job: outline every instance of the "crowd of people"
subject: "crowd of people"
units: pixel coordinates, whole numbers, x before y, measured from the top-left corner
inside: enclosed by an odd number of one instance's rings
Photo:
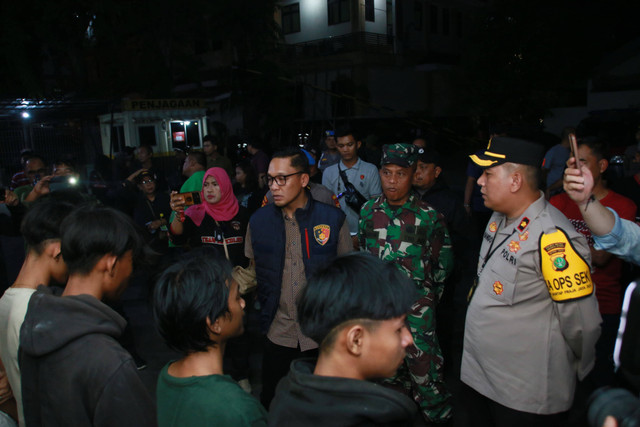
[[[175,167],[160,168],[151,146],[138,147],[134,158],[121,154],[111,180],[96,173],[84,182],[72,160],[59,160],[50,170],[42,156],[24,151],[21,168],[5,191],[2,230],[19,229],[26,243],[26,258],[18,276],[0,299],[0,424],[27,426],[54,425],[294,425],[382,425],[563,426],[584,424],[588,394],[598,387],[616,384],[613,355],[626,281],[633,270],[624,260],[639,264],[640,227],[635,223],[637,201],[613,191],[606,174],[609,157],[605,140],[566,129],[561,143],[547,151],[542,145],[506,132],[492,136],[486,147],[470,155],[464,196],[447,187],[443,156],[428,139],[386,143],[378,153],[363,150],[363,136],[351,127],[325,132],[322,146],[287,147],[268,155],[256,141],[248,144],[248,154],[233,167],[218,138],[204,136],[202,149],[176,149]],[[132,279],[148,290],[157,327],[167,345],[182,355],[161,369],[154,400],[137,375],[145,364],[129,341],[131,330],[116,301]],[[251,344],[245,330],[251,326],[262,334],[260,382],[253,385],[250,373]]]

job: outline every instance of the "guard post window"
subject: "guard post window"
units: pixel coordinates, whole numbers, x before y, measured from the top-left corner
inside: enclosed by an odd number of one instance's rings
[[[350,0],[327,0],[328,10],[328,25],[333,25],[341,23],[350,21]]]
[[[299,3],[295,3],[290,5],[282,7],[282,30],[284,35],[293,33],[300,32],[300,12]]]

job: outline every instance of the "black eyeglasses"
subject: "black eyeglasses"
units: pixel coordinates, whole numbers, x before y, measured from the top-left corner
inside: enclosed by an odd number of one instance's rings
[[[304,173],[301,171],[299,171],[294,173],[286,175],[279,175],[275,177],[267,176],[267,185],[269,186],[273,185],[274,180],[278,186],[282,186],[286,185],[287,179],[288,177]]]

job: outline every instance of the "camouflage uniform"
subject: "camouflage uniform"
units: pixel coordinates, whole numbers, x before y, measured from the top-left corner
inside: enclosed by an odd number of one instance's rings
[[[416,347],[408,347],[406,361],[395,376],[384,382],[395,388],[400,387],[418,403],[425,419],[430,422],[442,422],[451,417],[450,395],[445,388],[442,372],[443,359],[435,330],[435,307],[443,291],[443,283],[453,267],[453,254],[449,236],[443,216],[413,195],[398,209],[390,206],[383,195],[366,203],[362,208],[359,226],[360,246],[381,259],[391,261],[414,281],[419,292],[419,297],[408,315],[408,321]]]

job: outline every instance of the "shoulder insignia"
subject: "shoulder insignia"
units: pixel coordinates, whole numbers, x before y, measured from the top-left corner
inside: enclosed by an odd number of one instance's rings
[[[267,197],[266,194],[263,198],[261,205],[261,207],[263,207],[270,203],[269,202]]]
[[[494,221],[489,224],[489,231],[492,232],[492,233],[497,231],[497,223]]]
[[[530,222],[530,219],[527,217],[523,217],[520,223],[517,228],[518,231],[522,233],[526,228]]]
[[[524,233],[520,234],[519,235],[519,240],[522,241],[526,241],[528,239],[529,235],[529,231],[525,231]]]
[[[573,247],[565,232],[558,228],[555,232],[547,234],[541,234],[539,247],[542,273],[552,299],[556,302],[564,302],[588,296],[593,293],[593,284],[590,274],[590,268],[588,264]]]
[[[508,246],[510,252],[517,253],[520,249],[520,243],[517,241],[514,240],[510,242]]]
[[[314,236],[319,245],[325,245],[329,239],[330,235],[330,226],[325,224],[320,224],[313,227]]]

